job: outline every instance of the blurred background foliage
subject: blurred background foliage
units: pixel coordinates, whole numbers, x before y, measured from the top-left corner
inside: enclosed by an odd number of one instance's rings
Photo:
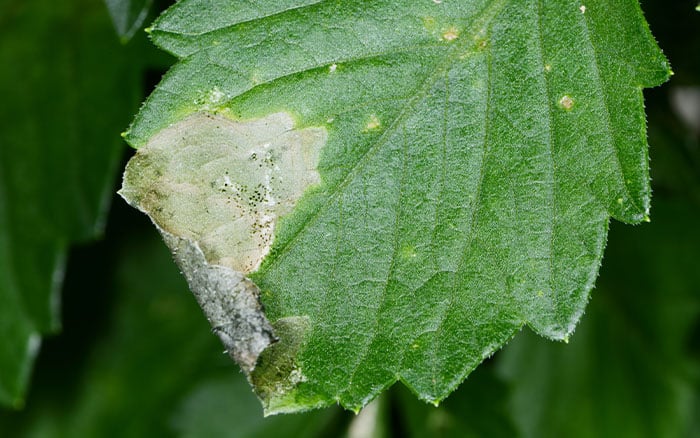
[[[336,408],[297,415],[262,418],[262,410],[237,367],[226,357],[149,220],[115,196],[120,169],[132,153],[118,136],[173,60],[149,44],[140,28],[168,5],[169,1],[131,0],[0,0],[0,369],[0,436],[94,437],[124,436],[251,437],[278,436],[422,437],[427,436],[490,437],[657,437],[700,436],[700,91],[700,17],[693,1],[643,0],[642,5],[653,32],[671,62],[676,75],[662,87],[646,91],[654,197],[651,223],[635,227],[612,223],[603,266],[587,312],[568,345],[546,341],[524,330],[502,351],[482,365],[438,408],[420,402],[399,383],[356,416]]]

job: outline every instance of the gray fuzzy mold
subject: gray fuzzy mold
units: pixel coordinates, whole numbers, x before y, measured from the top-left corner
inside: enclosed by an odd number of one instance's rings
[[[227,352],[241,367],[246,374],[251,374],[260,353],[276,340],[272,327],[266,317],[259,299],[260,289],[250,280],[241,273],[227,267],[208,264],[203,253],[197,244],[173,235],[157,227],[174,256],[175,260],[185,277],[191,290],[211,325],[225,347]]]

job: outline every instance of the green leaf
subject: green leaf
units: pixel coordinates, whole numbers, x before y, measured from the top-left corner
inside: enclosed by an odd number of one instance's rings
[[[87,1],[69,2],[35,1],[31,2],[5,2],[0,11],[0,57],[5,68],[0,69],[1,120],[0,139],[0,333],[4,334],[0,347],[0,404],[18,407],[22,405],[34,357],[39,347],[41,335],[59,330],[59,295],[67,246],[74,241],[82,241],[94,237],[101,229],[122,147],[118,134],[126,116],[137,104],[140,85],[133,65],[125,61],[127,51],[120,47],[111,30],[104,6]]]
[[[501,371],[512,387],[511,409],[524,437],[596,437],[605,436],[628,437],[671,437],[695,435],[692,404],[700,364],[697,354],[697,325],[700,314],[700,300],[697,293],[700,276],[696,263],[700,237],[696,227],[700,208],[687,203],[657,201],[653,222],[639,231],[617,227],[612,230],[604,268],[586,318],[568,346],[545,343],[531,335],[519,336],[499,355]]]
[[[302,410],[336,403],[357,410],[399,379],[422,399],[438,404],[485,358],[494,353],[524,325],[551,339],[567,339],[583,312],[602,257],[609,217],[634,223],[647,219],[650,195],[642,88],[662,84],[670,70],[648,29],[636,0],[559,1],[332,1],[218,2],[181,0],[151,27],[153,42],[181,58],[149,98],[125,137],[139,151],[127,168],[122,194],[129,202],[149,214],[163,234],[219,337],[248,374],[268,413]],[[267,320],[260,322],[260,306],[252,303],[261,298]]]

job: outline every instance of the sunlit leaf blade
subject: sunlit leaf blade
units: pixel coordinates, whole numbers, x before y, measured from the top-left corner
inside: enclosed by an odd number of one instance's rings
[[[356,410],[399,379],[424,400],[437,402],[445,397],[485,358],[498,349],[525,324],[546,337],[566,340],[583,312],[601,260],[609,217],[636,223],[647,218],[650,192],[642,88],[657,85],[669,76],[669,67],[649,32],[636,0],[559,1],[388,1],[370,2],[324,1],[278,1],[259,6],[237,1],[181,0],[151,27],[153,42],[182,58],[150,97],[127,134],[128,142],[140,149],[160,130],[200,110],[247,121],[283,111],[295,115],[295,129],[322,127],[329,133],[318,167],[322,179],[276,227],[273,249],[252,278],[261,289],[267,317],[280,328],[280,343],[266,353],[251,379],[269,412],[290,411],[337,403]],[[304,318],[307,328],[291,336],[284,329],[289,318]]]
[[[92,238],[100,231],[122,144],[118,136],[120,127],[138,99],[136,78],[131,64],[124,63],[125,54],[111,30],[103,4],[84,1],[61,3],[47,1],[5,2],[0,10],[0,93],[3,97],[0,113],[2,128],[0,132],[0,334],[0,404],[21,406],[34,356],[39,347],[41,334],[59,329],[59,291],[62,278],[66,246],[73,241]],[[114,94],[115,86],[127,90]]]

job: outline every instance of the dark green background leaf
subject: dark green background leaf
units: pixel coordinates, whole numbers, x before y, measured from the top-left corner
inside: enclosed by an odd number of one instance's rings
[[[120,46],[101,3],[87,0],[64,2],[3,0],[0,10],[0,93],[3,101],[0,107],[0,276],[0,331],[4,339],[0,346],[0,403],[21,406],[35,355],[43,334],[59,330],[60,291],[67,246],[72,242],[93,238],[100,233],[111,197],[110,193],[123,147],[118,134],[139,102],[141,73],[138,63],[129,61],[130,51]]]

